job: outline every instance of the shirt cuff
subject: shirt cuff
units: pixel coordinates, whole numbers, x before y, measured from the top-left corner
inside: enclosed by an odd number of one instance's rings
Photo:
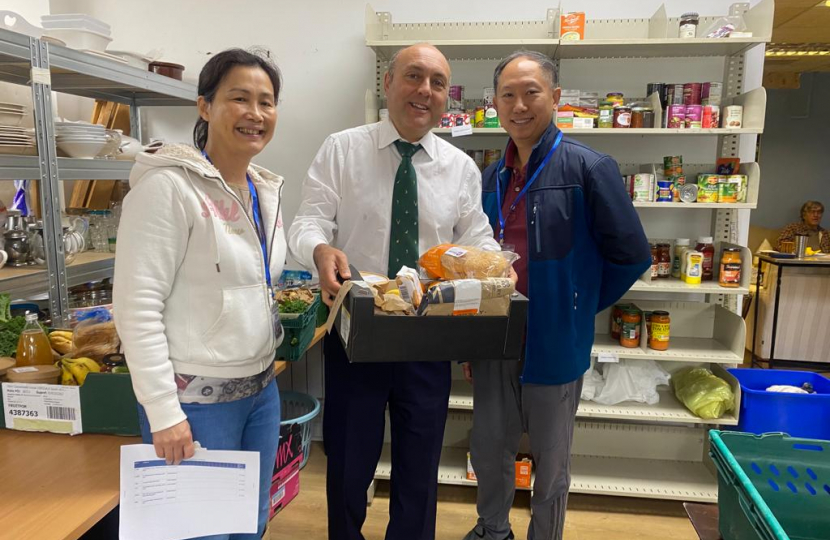
[[[142,403],[150,425],[150,431],[153,433],[172,427],[187,419],[179,402],[177,393],[173,393],[158,398],[148,403]]]

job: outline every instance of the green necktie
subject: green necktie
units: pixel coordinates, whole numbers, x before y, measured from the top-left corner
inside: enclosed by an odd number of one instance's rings
[[[394,277],[403,265],[416,269],[419,255],[419,227],[417,202],[418,198],[417,181],[416,173],[411,158],[422,147],[398,140],[395,145],[401,155],[401,162],[396,174],[392,202],[390,244],[388,264],[388,277]]]

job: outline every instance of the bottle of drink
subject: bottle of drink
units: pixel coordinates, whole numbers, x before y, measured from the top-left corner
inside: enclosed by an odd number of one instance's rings
[[[50,341],[43,330],[37,322],[38,318],[37,313],[28,313],[25,317],[26,322],[18,342],[16,357],[16,363],[18,367],[24,366],[41,365],[49,365],[54,363]]]

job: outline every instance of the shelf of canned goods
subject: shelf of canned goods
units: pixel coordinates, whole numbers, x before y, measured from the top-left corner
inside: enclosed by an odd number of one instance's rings
[[[376,53],[375,104],[383,109],[383,76],[393,53],[401,48],[421,41],[435,44],[450,60],[453,86],[463,86],[465,109],[483,105],[493,86],[493,70],[500,59],[518,49],[536,50],[551,56],[559,67],[559,87],[637,96],[658,108],[653,128],[563,128],[564,133],[616,158],[623,175],[662,173],[664,157],[683,155],[683,171],[688,178],[716,172],[716,158],[740,158],[741,146],[752,150],[756,135],[763,134],[767,95],[759,83],[746,81],[746,54],[771,39],[774,0],[763,0],[750,8],[749,3],[733,3],[728,13],[699,17],[698,29],[709,27],[723,15],[742,19],[746,33],[734,38],[679,38],[680,17],[668,17],[664,6],[659,6],[650,18],[592,19],[586,6],[583,40],[563,40],[559,9],[547,9],[540,20],[522,21],[431,23],[392,23],[392,14],[366,9],[366,45]],[[620,301],[636,303],[642,311],[665,310],[671,315],[670,345],[667,350],[652,350],[643,337],[636,347],[624,347],[609,334],[610,309],[597,315],[593,356],[627,361],[652,360],[670,374],[691,366],[705,367],[728,382],[740,401],[740,387],[725,369],[743,362],[746,327],[739,313],[739,298],[749,292],[751,253],[741,244],[747,233],[739,228],[739,211],[756,208],[761,176],[760,166],[747,156],[739,163],[743,182],[726,202],[635,199],[634,204],[651,241],[665,243],[674,254],[678,238],[711,237],[718,254],[727,247],[741,260],[742,276],[730,283],[720,282],[717,268],[712,280],[692,285],[675,276],[665,279],[644,275]],[[625,402],[613,405],[581,400],[574,437],[571,492],[712,502],[717,499],[717,475],[707,453],[706,430],[713,425],[737,425],[739,412],[733,410],[717,420],[705,420],[692,413],[674,395],[670,388],[660,387],[658,404]],[[743,115],[741,127],[663,126],[661,99],[645,84],[661,80],[667,84],[673,81],[710,81],[720,83],[721,107],[740,104]],[[439,483],[475,486],[466,476],[474,393],[456,365],[439,476]],[[487,164],[497,161],[506,142],[505,129],[491,125],[460,129],[439,126],[432,131]],[[391,477],[388,429],[386,445],[376,471],[377,480]]]
[[[114,254],[83,252],[68,264],[65,257],[64,238],[61,216],[62,207],[59,180],[127,180],[133,162],[57,157],[51,92],[55,91],[130,105],[131,134],[141,141],[140,109],[144,106],[193,106],[197,93],[194,85],[152,73],[111,60],[47,42],[0,28],[0,62],[3,66],[0,81],[31,87],[37,155],[0,155],[0,180],[38,180],[40,203],[42,218],[45,267],[7,267],[0,270],[0,287],[17,299],[48,291],[53,325],[60,326],[69,308],[68,287],[112,276]]]

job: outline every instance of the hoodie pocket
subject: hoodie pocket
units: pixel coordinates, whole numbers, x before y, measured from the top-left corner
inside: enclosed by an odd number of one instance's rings
[[[570,254],[574,247],[574,237],[575,201],[578,197],[579,186],[546,187],[532,193],[530,199],[530,226],[528,231],[531,238],[529,243],[531,250],[530,256],[531,260],[560,260]]]
[[[272,321],[263,285],[249,286],[223,290],[221,311],[216,321],[202,336],[203,343],[215,363],[232,365],[245,363],[253,359],[259,359],[271,353],[274,347],[274,341]]]

